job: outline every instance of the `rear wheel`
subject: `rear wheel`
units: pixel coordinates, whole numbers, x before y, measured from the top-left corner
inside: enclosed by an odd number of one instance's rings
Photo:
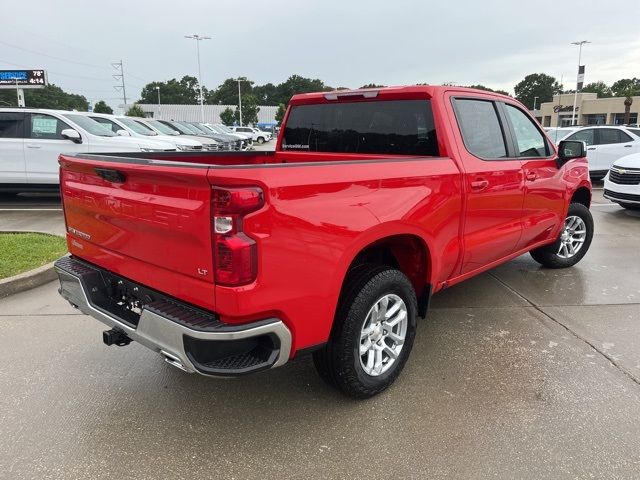
[[[586,206],[576,203],[572,203],[569,207],[566,219],[558,239],[554,243],[531,251],[530,253],[534,260],[546,267],[553,268],[565,268],[570,267],[576,264],[582,259],[589,249],[593,235],[593,220],[590,211]]]
[[[620,206],[626,209],[631,210],[640,210],[640,205],[636,204],[619,203]]]
[[[407,277],[399,271],[385,266],[363,265],[352,271],[345,285],[329,342],[320,350],[314,352],[314,363],[321,377],[328,383],[350,396],[357,398],[367,398],[379,393],[391,385],[403,369],[411,350],[415,336],[417,303],[413,287]]]
[[[259,137],[258,136],[257,141],[259,144],[263,144],[265,141],[264,137]]]

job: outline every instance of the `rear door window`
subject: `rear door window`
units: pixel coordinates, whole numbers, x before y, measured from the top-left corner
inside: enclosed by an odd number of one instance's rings
[[[608,144],[612,144],[629,142],[633,139],[621,130],[617,129],[603,128],[598,130],[599,137],[597,142],[599,145]]]
[[[0,112],[0,138],[24,138],[23,130],[24,114],[16,112]]]
[[[431,156],[438,156],[437,140],[430,100],[395,100],[389,101],[342,102],[323,104],[292,106],[283,134],[282,149],[288,151],[305,151],[335,153]]]
[[[578,141],[582,141],[586,143],[586,145],[594,145],[594,129],[584,129],[576,132],[565,139],[565,140]]]
[[[454,101],[456,116],[466,148],[472,154],[482,159],[489,160],[507,158],[507,151],[504,133],[494,102],[485,100],[456,98]]]

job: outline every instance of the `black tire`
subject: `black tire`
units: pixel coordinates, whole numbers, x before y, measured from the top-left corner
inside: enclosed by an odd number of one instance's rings
[[[571,203],[567,213],[567,217],[576,216],[583,220],[586,227],[586,236],[581,248],[576,254],[569,258],[564,258],[558,255],[561,244],[561,236],[552,244],[532,250],[530,253],[534,260],[546,267],[551,268],[565,268],[570,267],[578,263],[584,256],[587,252],[592,241],[594,229],[594,225],[592,216],[588,208],[582,204],[576,203]]]
[[[257,140],[258,143],[261,144],[265,143],[265,139],[262,137],[258,137]]]
[[[619,203],[620,206],[626,209],[631,210],[640,210],[640,205],[636,204]]]
[[[403,273],[390,267],[374,265],[362,265],[353,270],[346,281],[335,318],[331,336],[327,344],[321,349],[314,352],[313,359],[317,370],[322,378],[330,385],[352,397],[361,399],[373,396],[383,391],[393,383],[402,370],[409,356],[415,336],[417,304],[415,292],[410,281]],[[401,298],[407,309],[407,328],[404,341],[398,356],[387,371],[377,376],[372,376],[366,373],[360,362],[360,336],[363,325],[371,308],[375,305],[377,301],[387,294],[394,294]]]

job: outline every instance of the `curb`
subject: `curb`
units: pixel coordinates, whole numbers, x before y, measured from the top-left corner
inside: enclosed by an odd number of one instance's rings
[[[0,299],[4,298],[8,296],[46,284],[56,279],[57,275],[54,268],[54,262],[52,262],[40,267],[5,279],[0,280]]]
[[[0,279],[0,299],[7,297],[11,295],[38,287],[57,279],[57,275],[54,268],[54,262],[51,262],[35,269],[10,277],[4,279]],[[59,236],[48,232],[30,231],[26,230],[24,231],[4,230],[0,233],[36,233],[55,236]]]

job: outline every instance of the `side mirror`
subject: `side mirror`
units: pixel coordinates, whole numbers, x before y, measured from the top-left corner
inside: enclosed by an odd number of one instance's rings
[[[80,133],[73,129],[68,128],[70,129],[63,129],[60,134],[64,138],[70,140],[75,143],[79,143],[78,144],[82,143],[82,138],[80,134]]]
[[[118,136],[129,137],[132,135],[127,131],[123,129],[120,129],[116,131],[116,133]]]
[[[558,148],[558,158],[557,162],[559,168],[568,162],[568,161],[573,159],[586,157],[586,146],[585,142],[581,141],[571,140],[564,140],[559,143]]]

